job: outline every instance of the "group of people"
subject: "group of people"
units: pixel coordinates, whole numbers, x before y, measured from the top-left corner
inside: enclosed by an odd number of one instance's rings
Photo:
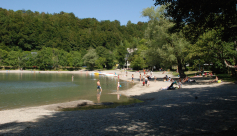
[[[189,79],[191,78],[187,76],[187,77],[182,80],[181,79],[180,77],[177,81],[173,80],[170,76],[169,78],[167,74],[163,79],[164,79],[164,82],[171,82],[170,86],[160,88],[162,89],[160,90],[169,90],[178,89],[182,88],[182,84],[188,82],[196,82],[195,80]],[[143,87],[144,86],[149,86],[150,84],[150,82],[151,76],[146,74],[146,72],[144,69],[144,74],[143,76],[139,70],[140,76],[139,74],[140,82],[142,82]],[[101,94],[102,90],[99,79],[97,82],[97,90],[98,94]],[[119,80],[119,75],[118,78],[117,91],[119,91],[119,89],[121,86]],[[218,82],[218,78],[216,75],[216,78],[213,80],[209,82]],[[131,76],[132,78],[132,82],[134,79],[134,74],[132,74]],[[156,82],[156,78],[154,75],[154,82]],[[174,87],[174,85],[176,85],[179,87]],[[75,76],[72,76],[72,81],[74,77]],[[127,71],[125,71],[126,73],[126,77],[127,75]],[[150,74],[152,75],[152,70]],[[210,73],[208,74],[212,75],[212,73]],[[100,89],[100,93],[99,91]]]
[[[178,81],[176,81],[172,79],[169,77],[169,78],[167,77],[167,80],[165,82],[171,82],[171,85],[166,87],[161,87],[161,90],[174,90],[174,89],[177,89],[173,86],[175,83],[178,86],[178,89],[182,88],[182,82],[180,78],[179,79]],[[166,75],[167,76],[167,75]],[[166,78],[166,77],[165,78]]]
[[[143,75],[143,77],[140,73],[139,78],[140,78],[140,82],[142,82],[142,85],[145,86],[149,86],[150,84],[150,80],[148,80],[152,78],[151,77],[150,75]],[[154,81],[156,81],[156,77],[154,75]],[[152,74],[152,73],[151,72],[151,74]]]
[[[190,77],[186,76],[187,77],[182,80],[183,83],[188,82],[196,82],[196,80],[191,80]]]
[[[183,83],[190,82],[197,82],[195,80],[189,79],[191,78],[187,76],[187,77],[182,80],[181,79],[180,77],[178,81],[173,80],[170,76],[169,78],[167,74],[163,79],[164,79],[164,82],[171,82],[171,85],[167,87],[163,87],[160,89],[165,90],[169,90],[176,89],[172,86],[175,84],[178,85],[178,89],[180,89],[181,88]]]

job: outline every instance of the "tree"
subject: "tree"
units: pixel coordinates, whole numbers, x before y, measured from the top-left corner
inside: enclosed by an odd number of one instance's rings
[[[96,65],[98,69],[102,69],[104,65],[105,66],[106,65],[105,61],[106,63],[106,58],[100,57],[95,61],[95,65]]]
[[[155,5],[166,5],[167,12],[166,16],[168,17],[172,17],[175,22],[177,27],[182,29],[182,27],[186,24],[190,24],[194,28],[199,28],[203,27],[204,29],[209,28],[213,28],[221,25],[225,28],[224,32],[230,36],[236,35],[236,31],[237,27],[233,28],[232,26],[236,19],[237,12],[236,7],[237,1],[235,0],[230,0],[226,1],[220,0],[201,0],[197,1],[183,0],[155,0]]]
[[[8,54],[8,52],[4,50],[0,49],[0,66],[3,66],[6,58]]]
[[[67,59],[67,55],[68,53],[67,52],[63,50],[59,50],[59,54],[58,57],[59,61],[59,65],[63,67],[66,67],[68,63]]]
[[[96,53],[95,49],[91,48],[91,50],[90,48],[88,52],[83,58],[85,66],[86,64],[90,70],[93,70],[95,65],[96,60],[98,59],[98,55]]]
[[[70,53],[72,57],[72,66],[74,67],[78,67],[82,66],[82,62],[83,64],[82,60],[81,53],[77,51],[71,51]]]
[[[123,67],[123,64],[124,66],[126,60],[125,59],[126,56],[125,56],[127,53],[126,47],[124,46],[122,42],[120,42],[122,43],[118,46],[116,55],[116,59],[118,60],[120,68],[121,67]]]
[[[174,22],[176,22],[176,28],[180,30],[185,26],[185,35],[194,45],[196,41],[200,43],[199,37],[202,37],[208,33],[207,31],[218,30],[221,35],[219,33],[218,39],[226,44],[220,44],[226,49],[231,48],[227,50],[236,50],[230,44],[232,45],[236,39],[237,29],[237,24],[236,26],[237,21],[236,16],[237,16],[237,12],[236,8],[237,2],[236,0],[230,0],[226,1],[220,0],[201,0],[197,1],[183,0],[156,0],[155,5],[167,5],[167,12],[166,16],[173,18]],[[217,60],[222,64],[227,60]],[[213,44],[208,44],[209,49],[213,47]],[[237,75],[233,68],[232,71],[233,71],[232,75]],[[228,58],[237,58],[234,55]],[[202,58],[206,61],[209,59]],[[237,63],[237,59],[235,59],[235,63]],[[213,39],[210,40],[213,42]],[[230,63],[232,63],[230,59]],[[216,55],[219,56],[221,55]]]
[[[42,50],[38,52],[37,58],[37,62],[39,65],[40,69],[46,69],[53,68],[53,58],[52,60],[53,56],[53,52],[52,48],[47,47],[43,47],[45,48],[42,48]]]
[[[147,41],[148,40],[144,39],[139,40],[139,38],[133,38],[133,39],[132,43],[126,44],[131,48],[129,49],[133,51],[129,54],[129,56],[128,60],[131,62],[131,66],[129,67],[132,67],[134,69],[142,69],[148,66],[147,63],[148,65],[147,61],[149,61],[148,58],[148,54],[145,54],[145,53],[148,49],[148,47],[146,45]],[[155,62],[157,62],[157,61],[155,57]]]
[[[174,26],[175,25],[170,19],[165,17],[164,15],[165,11],[165,6],[161,6],[160,8],[154,9],[154,7],[144,9],[142,12],[142,15],[149,18],[148,28],[147,29],[145,35],[148,41],[149,47],[150,49],[147,50],[147,54],[154,58],[158,55],[159,55],[158,59],[159,58],[161,58],[163,63],[165,64],[169,63],[169,65],[176,64],[178,65],[178,69],[179,71],[180,77],[184,78],[185,76],[184,72],[182,68],[185,64],[185,57],[188,53],[186,49],[190,45],[188,41],[186,40],[181,32],[172,32],[171,30]],[[152,54],[157,55],[153,56],[150,55]],[[153,52],[155,51],[156,53]]]
[[[227,42],[222,40],[222,29],[224,28],[217,28],[215,29],[207,30],[203,35],[199,36],[199,37],[197,41],[190,50],[193,53],[189,54],[190,57],[194,57],[205,58],[205,62],[211,64],[209,63],[213,63],[217,70],[218,69],[225,69],[226,66],[225,65],[224,60],[229,62],[229,64],[235,65],[235,61],[234,58],[237,58],[237,53],[235,49],[235,45],[234,42]],[[236,72],[232,73],[233,74]]]
[[[73,61],[72,54],[71,53],[67,53],[66,59],[67,57],[67,62],[68,66],[72,67],[73,65]]]
[[[96,51],[97,55],[101,58],[99,58],[102,63],[100,64],[103,64],[102,67],[107,67],[105,68],[110,69],[112,68],[114,64],[113,62],[114,58],[114,54],[109,50],[102,46],[98,46],[96,49]],[[99,64],[98,62],[97,64]]]
[[[139,55],[134,55],[132,60],[131,63],[130,67],[131,67],[135,70],[143,69],[143,68],[147,67],[145,60],[143,59],[144,58]]]
[[[120,62],[124,62],[125,54],[119,48],[119,53],[117,53],[120,41],[124,41],[124,49],[129,48],[129,45],[136,47],[138,45],[133,44],[134,36],[136,40],[144,37],[144,33],[147,23],[140,22],[136,24],[134,24],[129,21],[127,26],[121,26],[119,21],[98,21],[94,18],[79,19],[72,13],[61,12],[52,14],[35,12],[22,10],[14,11],[0,8],[0,18],[1,22],[0,29],[0,49],[4,50],[8,52],[13,51],[17,51],[21,52],[28,51],[38,52],[37,58],[31,58],[31,54],[27,55],[28,60],[20,61],[21,65],[29,66],[31,65],[36,66],[36,65],[41,67],[41,69],[56,68],[60,65],[65,66],[69,65],[74,67],[81,66],[83,62],[81,58],[85,55],[90,48],[96,48],[100,46],[105,48],[105,52],[97,53],[101,57],[106,59],[104,67],[111,69],[114,65],[117,55],[120,54]],[[74,50],[77,55],[72,55]],[[71,57],[67,54],[71,52]],[[46,59],[43,62],[42,58]],[[23,56],[17,56],[20,58]],[[66,60],[68,55],[68,61]],[[46,54],[40,53],[45,52]],[[80,56],[77,52],[81,54]],[[45,49],[50,48],[52,49]]]
[[[20,53],[19,54],[18,60],[19,62],[19,67],[22,68],[26,67],[27,66],[31,65],[31,64],[29,60],[31,59],[29,59],[31,56],[31,52],[29,51],[24,51]]]
[[[7,56],[6,60],[7,64],[14,67],[14,68],[19,67],[19,58],[20,54],[19,56],[20,52],[16,51],[10,51]]]

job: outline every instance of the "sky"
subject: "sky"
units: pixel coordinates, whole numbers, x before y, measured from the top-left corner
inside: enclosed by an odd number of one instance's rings
[[[69,13],[73,12],[75,16],[81,19],[86,18],[95,18],[99,21],[106,20],[114,21],[115,20],[119,20],[121,25],[126,25],[129,20],[133,23],[135,23],[135,24],[140,21],[143,22],[147,22],[149,18],[143,17],[141,17],[141,14],[142,10],[148,7],[154,6],[155,1],[151,0],[0,0],[0,7],[4,9],[17,11],[18,10],[30,10],[34,12],[37,11],[41,13],[42,12],[53,14],[54,13],[59,13],[62,11]]]

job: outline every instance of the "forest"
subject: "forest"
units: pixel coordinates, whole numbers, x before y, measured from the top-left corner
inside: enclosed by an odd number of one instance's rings
[[[144,37],[144,32],[148,23],[140,22],[134,24],[128,21],[126,26],[119,24],[121,23],[117,20],[112,21],[106,20],[98,22],[95,18],[89,18],[81,19],[77,17],[72,13],[67,13],[63,12],[50,14],[21,10],[15,11],[3,9],[1,7],[0,12],[0,66],[12,66],[16,68],[37,67],[41,69],[48,69],[64,67],[79,67],[88,64],[90,68],[98,67],[98,69],[106,66],[107,69],[111,69],[118,62],[122,67],[126,61],[124,59],[128,48]],[[94,57],[91,61],[90,57]]]
[[[141,13],[143,17],[149,17],[149,22],[138,22],[136,25],[128,21],[126,25],[121,25],[118,20],[111,21],[107,20],[102,21],[98,21],[94,18],[87,18],[81,19],[77,17],[72,13],[67,13],[63,12],[50,14],[22,10],[14,11],[0,8],[0,66],[11,66],[14,68],[29,68],[36,67],[43,70],[50,69],[60,69],[66,67],[78,67],[87,66],[88,69],[113,69],[117,63],[122,69],[127,60],[132,64],[129,66],[135,70],[146,68],[153,69],[155,65],[156,69],[162,68],[169,69],[176,65],[181,77],[185,77],[184,70],[210,70],[216,73],[225,73],[229,72],[236,77],[237,63],[237,57],[236,34],[237,30],[236,9],[236,0],[231,0],[228,2],[217,1],[214,3],[210,0],[201,3],[185,0],[185,5],[182,0],[173,1],[167,0],[155,0],[155,5],[161,5],[157,7],[152,6],[145,9]],[[127,47],[134,52],[128,53]]]

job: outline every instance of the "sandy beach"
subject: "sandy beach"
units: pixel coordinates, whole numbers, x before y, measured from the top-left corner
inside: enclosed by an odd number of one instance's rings
[[[237,103],[237,85],[232,83],[225,82],[219,83],[210,83],[208,78],[195,78],[196,82],[194,83],[184,83],[181,89],[171,90],[160,90],[161,87],[165,87],[170,85],[170,82],[163,82],[163,77],[167,75],[172,78],[177,79],[179,77],[175,77],[170,73],[153,72],[152,76],[156,76],[157,80],[156,82],[152,79],[150,82],[150,86],[142,86],[142,82],[139,81],[139,72],[128,72],[127,77],[125,72],[118,70],[112,70],[108,71],[101,71],[105,73],[114,73],[119,74],[119,79],[131,82],[133,73],[134,75],[134,86],[127,90],[120,90],[119,93],[126,96],[137,98],[145,102],[125,106],[121,106],[111,109],[89,110],[67,112],[57,111],[58,107],[73,107],[85,102],[89,104],[93,104],[93,101],[84,100],[34,107],[6,110],[0,111],[0,135],[220,135],[228,130],[233,126],[237,125],[237,111],[236,107]],[[13,73],[29,73],[33,72],[48,73],[67,73],[78,74],[88,72],[86,71],[25,71],[13,70],[7,71],[0,71],[2,73],[8,72]]]

